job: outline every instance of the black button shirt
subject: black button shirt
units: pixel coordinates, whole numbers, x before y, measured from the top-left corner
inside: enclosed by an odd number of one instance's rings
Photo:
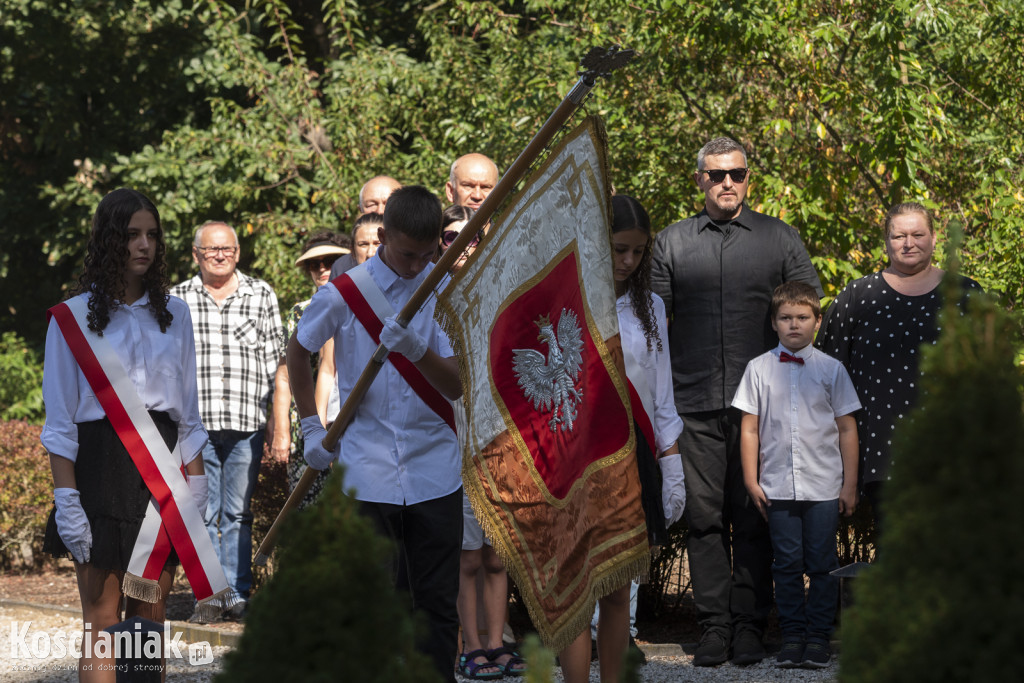
[[[769,311],[773,290],[784,281],[801,281],[813,285],[821,297],[821,284],[797,231],[780,220],[751,210],[745,204],[737,218],[718,225],[704,212],[666,227],[655,239],[651,280],[653,291],[663,298],[669,318],[669,346],[672,363],[676,407],[680,414],[728,408],[748,361],[780,343],[771,326]]]

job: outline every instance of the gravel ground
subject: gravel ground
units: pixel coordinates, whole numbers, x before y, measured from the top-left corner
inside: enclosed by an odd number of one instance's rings
[[[639,679],[644,683],[706,682],[711,683],[730,683],[734,682],[765,683],[805,681],[835,681],[838,673],[838,661],[834,656],[828,668],[819,670],[783,669],[776,667],[773,656],[756,665],[740,667],[728,663],[715,667],[693,667],[692,656],[680,651],[678,655],[649,654],[653,650],[679,650],[678,646],[654,645],[640,647],[648,652],[646,665],[641,667]],[[594,661],[591,666],[590,683],[600,683],[598,662]],[[554,681],[560,683],[564,681],[560,670],[556,666]],[[458,681],[466,683],[469,679],[456,675]]]
[[[51,613],[23,607],[0,606],[0,681],[60,683],[77,681],[74,657],[69,654],[59,659],[53,651],[48,658],[34,658],[32,649],[39,650],[46,634],[51,638],[63,633],[65,639],[81,631],[83,621],[78,616],[62,613]],[[759,683],[805,681],[831,681],[835,679],[838,667],[835,657],[828,668],[819,671],[785,670],[776,667],[772,659],[753,666],[737,667],[730,664],[709,668],[692,667],[692,657],[676,644],[646,645],[642,648],[648,653],[648,663],[640,669],[640,680],[646,683],[659,683],[672,681],[745,682]],[[187,651],[182,647],[183,659],[169,659],[167,681],[203,683],[211,681],[221,669],[223,655],[231,648],[225,647],[211,647],[214,660],[207,664],[193,666],[189,663]],[[598,663],[593,662],[590,681],[599,683]],[[554,680],[560,683],[564,680],[556,667]],[[27,657],[22,645],[31,649]],[[29,630],[23,632],[26,622]],[[468,680],[458,676],[459,681]]]

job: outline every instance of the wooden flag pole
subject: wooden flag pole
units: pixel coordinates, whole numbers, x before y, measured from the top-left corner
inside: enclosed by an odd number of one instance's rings
[[[517,183],[543,151],[554,136],[575,112],[596,84],[598,77],[607,77],[615,70],[628,63],[634,55],[633,50],[621,50],[617,45],[610,48],[593,47],[580,61],[582,68],[579,80],[504,174],[467,224],[412,295],[395,320],[404,328],[423,305],[478,232],[485,226],[501,203],[512,193]],[[354,415],[356,409],[386,360],[389,350],[382,343],[377,348],[358,379],[323,441],[324,449],[332,451]],[[306,467],[292,492],[260,545],[255,560],[255,565],[264,566],[276,544],[282,521],[301,501],[312,485],[320,470]]]

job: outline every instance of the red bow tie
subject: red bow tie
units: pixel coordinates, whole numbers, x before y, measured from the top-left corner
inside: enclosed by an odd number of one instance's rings
[[[804,359],[797,356],[792,355],[784,351],[780,355],[780,362],[793,362],[802,365],[804,364]]]

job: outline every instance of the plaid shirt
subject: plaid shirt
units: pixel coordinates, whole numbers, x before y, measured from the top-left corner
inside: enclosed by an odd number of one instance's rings
[[[261,280],[247,276],[236,270],[239,285],[220,308],[205,289],[199,275],[172,288],[170,293],[183,299],[191,310],[196,348],[200,414],[207,431],[230,430],[252,432],[262,429],[266,424],[268,401],[274,385],[274,378],[279,359],[283,352],[283,333],[277,299],[269,285]]]

